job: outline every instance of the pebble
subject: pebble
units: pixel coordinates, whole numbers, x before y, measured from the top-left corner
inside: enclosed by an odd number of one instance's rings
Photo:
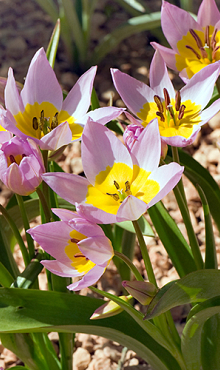
[[[73,355],[73,370],[85,370],[88,366],[90,362],[91,358],[91,356],[89,352],[86,349],[82,348],[77,348]]]

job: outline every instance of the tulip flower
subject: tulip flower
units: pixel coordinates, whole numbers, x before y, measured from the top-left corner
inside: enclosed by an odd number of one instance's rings
[[[73,212],[61,209],[53,209],[53,212],[63,220],[40,225],[28,230],[33,239],[38,242],[45,251],[55,258],[55,260],[42,260],[41,263],[50,271],[59,276],[64,277],[81,278],[67,287],[70,290],[77,291],[96,283],[105,271],[113,256],[113,248],[110,241],[105,235],[102,229],[97,225],[92,223]]]
[[[91,95],[93,83],[96,71],[96,67],[92,67],[80,77],[64,101],[62,91],[54,72],[47,59],[42,47],[34,56],[30,64],[23,88],[20,94],[19,94],[11,67],[9,70],[7,83],[5,89],[5,102],[6,110],[0,108],[0,114],[1,124],[4,128],[18,136],[24,138],[28,137],[33,139],[42,149],[49,150],[56,150],[72,141],[80,139],[82,134],[83,129],[89,117],[103,124],[118,116],[124,110],[121,108],[108,107],[97,109],[90,113],[86,113],[90,105]]]
[[[92,320],[101,319],[111,317],[116,315],[122,312],[124,310],[118,304],[113,301],[109,300],[111,301],[108,301],[96,309],[90,318]],[[120,296],[119,298],[126,302],[128,302],[134,297],[130,296]]]
[[[220,59],[219,39],[220,35],[219,27],[220,25],[220,13],[214,0],[203,0],[198,11],[197,21],[186,11],[165,1],[162,2],[161,19],[161,23],[163,32],[169,43],[172,49],[162,46],[155,42],[150,44],[157,50],[159,50],[168,67],[180,72],[181,77],[190,79],[195,74],[206,66],[214,63]]]
[[[150,65],[150,87],[143,83],[116,69],[111,70],[115,87],[126,105],[133,114],[140,119],[143,126],[147,126],[152,119],[158,118],[159,129],[162,140],[169,145],[179,147],[183,147],[192,143],[201,127],[219,111],[220,107],[220,99],[216,100],[209,108],[204,109],[211,97],[213,92],[215,82],[219,74],[220,63],[212,64],[196,74],[181,90],[176,93],[170,80],[166,66],[159,52],[157,50]]]
[[[133,146],[131,154],[122,142],[106,127],[94,122],[89,122],[85,128],[82,137],[82,160],[84,171],[87,178],[72,174],[56,173],[48,173],[43,175],[44,181],[60,196],[73,204],[77,203],[77,212],[93,222],[102,223],[108,223],[119,222],[129,220],[137,220],[146,210],[164,197],[179,181],[183,172],[183,168],[176,163],[171,163],[158,168],[161,150],[161,142],[158,127],[157,118],[147,126],[139,137],[139,140]]]
[[[42,181],[41,176],[45,170],[41,153],[38,147],[35,142],[30,139],[22,139],[17,137],[13,137],[12,139],[7,142],[3,143],[0,150],[0,178],[3,183],[11,190],[15,193],[25,196],[30,194],[36,190],[36,189]]]

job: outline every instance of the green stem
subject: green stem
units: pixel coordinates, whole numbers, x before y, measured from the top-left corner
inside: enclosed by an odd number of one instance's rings
[[[1,205],[0,206],[0,210],[2,214],[5,218],[9,224],[19,245],[24,261],[26,267],[28,265],[30,261],[30,257],[29,255],[26,247],[19,231],[15,223],[5,208]]]
[[[145,243],[141,230],[137,221],[133,221],[133,225],[135,229],[138,239],[142,255],[147,273],[149,281],[152,283],[157,287],[157,285],[151,262],[149,256],[146,244]]]
[[[219,97],[220,95],[220,77],[218,77],[218,79],[216,81],[216,87],[218,91]]]
[[[73,348],[73,344],[74,334],[70,333],[59,333],[59,344],[60,354],[61,360],[60,358],[61,364],[61,369],[64,370],[72,370],[72,360]]]
[[[196,236],[192,225],[188,207],[187,204],[185,193],[182,181],[182,178],[180,181],[173,190],[185,225],[186,227],[187,233],[189,240],[189,241],[193,255],[197,268],[198,269],[203,269],[204,265],[199,246],[198,241]],[[178,149],[176,147],[172,147],[173,155],[173,160],[178,163],[179,163]]]
[[[27,241],[30,258],[30,259],[34,258],[35,254],[34,240],[32,239],[31,235],[27,233],[27,230],[30,229],[30,226],[23,200],[22,196],[18,194],[16,194],[16,198],[19,206],[22,217],[24,227],[26,235],[26,239]]]
[[[43,192],[41,190],[39,186],[36,190],[37,193],[39,197],[44,213],[46,222],[50,222],[51,220],[51,212]]]
[[[144,281],[144,279],[135,266],[128,257],[121,253],[117,251],[114,251],[115,256],[124,261],[133,273],[135,277],[138,281]]]

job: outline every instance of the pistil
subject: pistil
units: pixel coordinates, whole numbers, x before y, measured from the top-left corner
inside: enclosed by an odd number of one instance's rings
[[[120,189],[120,186],[117,181],[114,180],[114,185],[116,188],[118,192],[119,193],[112,193],[114,194],[108,193],[105,194],[108,195],[112,197],[115,201],[120,201],[121,204],[125,198],[129,195],[132,195],[130,188],[130,182],[128,181],[125,182],[125,191],[122,189]]]

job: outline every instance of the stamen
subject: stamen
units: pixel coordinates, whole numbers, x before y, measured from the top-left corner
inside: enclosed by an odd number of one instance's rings
[[[51,126],[51,130],[52,130],[58,126],[58,113],[57,111],[55,115],[52,119]]]
[[[118,191],[120,188],[119,184],[114,180],[114,185]]]
[[[84,258],[85,256],[80,252],[78,253],[77,253],[73,256],[76,258],[80,257]]]
[[[163,114],[163,113],[157,111],[156,114],[158,116],[159,116],[162,122],[165,122],[165,118]]]
[[[9,158],[11,162],[11,164],[14,163],[16,163],[16,161],[13,155],[9,155]]]
[[[116,194],[105,193],[110,196],[116,201],[120,200],[119,199],[119,195],[115,193]]]
[[[154,98],[154,100],[160,113],[163,113],[164,110],[163,105],[159,96],[157,95],[155,95]]]
[[[180,108],[178,116],[178,119],[181,120],[183,118],[185,109],[187,107],[185,105],[181,105]]]
[[[127,195],[132,195],[131,191],[130,190],[130,182],[128,181],[125,182],[126,190],[125,191]]]
[[[180,91],[178,91],[176,92],[175,101],[175,110],[178,111],[179,111],[181,104],[181,98]]]
[[[80,240],[73,238],[72,238],[69,240],[73,243],[76,243],[77,244]]]
[[[22,159],[26,157],[27,155],[23,153],[22,155]]]
[[[35,131],[36,130],[38,129],[38,122],[37,117],[33,117],[32,124],[32,125]]]
[[[209,32],[209,26],[207,25],[205,29],[205,43],[210,49],[210,45]]]
[[[45,125],[44,114],[44,110],[42,110],[41,113],[41,115],[39,119],[40,125],[40,130],[43,131]]]
[[[191,46],[187,45],[185,45],[186,48],[190,50],[195,54],[198,59],[201,59],[201,56],[197,53],[198,52],[194,50]]]
[[[170,104],[170,99],[169,94],[166,88],[163,89],[165,101],[166,110]]]
[[[215,47],[215,48],[212,53],[212,60],[215,60],[216,54],[216,53],[220,47],[220,46],[219,46]]]
[[[174,121],[175,121],[175,116],[172,105],[170,105],[167,107],[170,114]]]
[[[208,54],[205,50],[203,46],[201,49],[200,47],[200,51],[203,59],[208,57]]]
[[[201,40],[194,30],[192,29],[189,30],[189,31],[194,39],[195,39],[197,45],[199,49],[203,48],[203,45]]]
[[[212,49],[214,50],[216,46],[216,35],[218,30],[216,29],[215,29],[212,35],[210,44],[211,44]]]

